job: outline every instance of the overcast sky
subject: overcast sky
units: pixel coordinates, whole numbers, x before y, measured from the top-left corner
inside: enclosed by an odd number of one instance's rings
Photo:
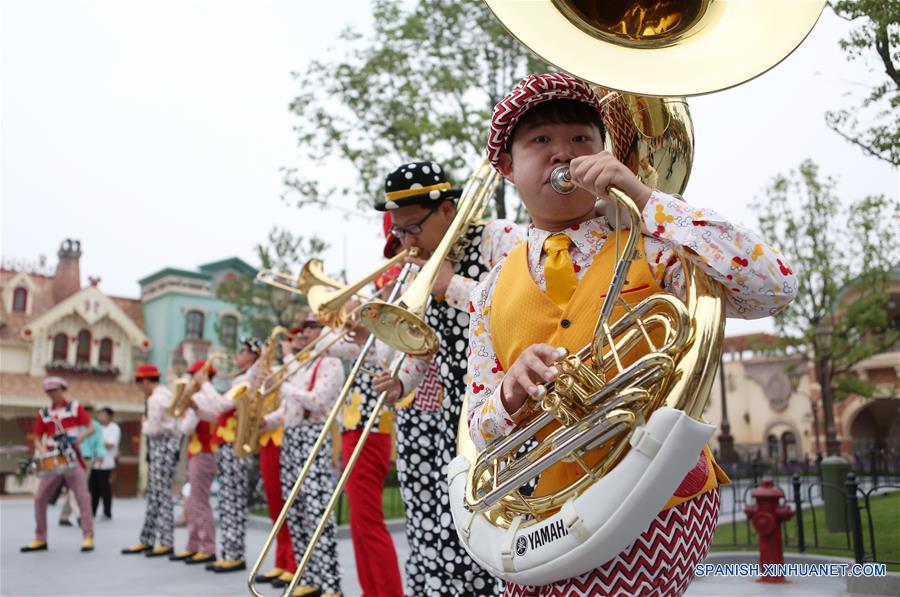
[[[314,57],[325,57],[343,26],[369,27],[369,8],[366,2],[232,2],[178,1],[48,2],[30,0],[0,4],[0,208],[3,257],[32,260],[45,253],[53,264],[60,241],[68,236],[82,240],[82,274],[102,277],[101,289],[113,295],[139,297],[138,279],[164,267],[193,268],[202,263],[238,255],[255,266],[253,248],[276,223],[303,235],[318,234],[333,244],[324,260],[331,271],[346,266],[352,278],[374,267],[382,244],[379,220],[343,217],[341,212],[307,208],[303,212],[282,202],[281,166],[302,166],[287,107],[297,89],[289,72],[300,70]],[[685,194],[690,203],[715,208],[735,222],[755,226],[756,217],[749,205],[775,174],[794,168],[806,157],[818,161],[825,172],[841,179],[839,189],[846,202],[872,192],[898,196],[898,171],[852,147],[824,126],[825,110],[854,104],[846,93],[860,94],[883,79],[877,63],[847,63],[837,44],[849,26],[827,11],[804,45],[775,70],[736,89],[691,100],[697,147],[691,182]],[[768,321],[729,323],[729,334],[771,329]]]

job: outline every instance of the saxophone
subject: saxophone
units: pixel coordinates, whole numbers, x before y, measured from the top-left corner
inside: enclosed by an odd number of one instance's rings
[[[281,326],[276,326],[271,332],[259,358],[249,371],[247,381],[231,389],[228,395],[235,403],[237,426],[234,444],[235,456],[242,458],[252,455],[258,450],[261,424],[264,416],[278,408],[278,390],[267,390],[262,383],[266,374],[271,371],[275,355],[278,337],[288,335],[288,330]]]
[[[177,418],[181,417],[187,409],[194,394],[200,390],[200,384],[190,378],[180,378],[175,381],[175,390],[173,398],[168,407],[168,412],[169,416]],[[215,359],[224,359],[225,355],[221,353],[212,353],[207,359],[200,370],[207,374]]]

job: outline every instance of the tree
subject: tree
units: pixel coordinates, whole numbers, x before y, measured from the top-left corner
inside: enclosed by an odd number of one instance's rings
[[[305,316],[307,309],[306,300],[299,295],[257,282],[254,275],[244,275],[220,283],[217,290],[218,297],[234,305],[242,317],[242,327],[250,334],[261,339],[266,338],[277,324],[289,328]],[[315,236],[308,238],[294,235],[288,231],[274,227],[268,235],[267,244],[257,244],[255,248],[260,264],[260,269],[273,269],[283,272],[296,274],[305,261],[320,254],[327,248],[327,244]]]
[[[833,402],[853,393],[871,397],[875,387],[852,376],[852,368],[865,359],[896,345],[900,338],[898,322],[889,318],[890,281],[897,278],[900,255],[896,223],[900,217],[900,202],[882,195],[865,197],[846,208],[834,194],[835,181],[829,177],[822,178],[815,163],[807,159],[788,176],[778,175],[766,191],[766,198],[757,205],[760,228],[765,238],[780,239],[786,259],[797,275],[800,285],[796,300],[775,317],[776,327],[783,338],[786,350],[800,354],[803,363],[811,365],[820,388],[826,428],[826,448],[829,455],[839,453],[834,423]]]
[[[340,54],[334,58],[314,61],[302,72],[293,74],[301,89],[290,108],[297,117],[296,134],[309,164],[337,163],[346,170],[340,180],[323,181],[314,168],[285,168],[286,198],[295,196],[297,205],[335,205],[342,202],[349,207],[368,206],[383,192],[384,175],[403,162],[428,156],[442,163],[450,172],[455,183],[462,183],[475,159],[483,155],[491,109],[513,85],[530,72],[549,69],[506,32],[481,0],[421,0],[413,5],[387,0],[373,1],[373,33],[367,37],[349,28],[339,36]],[[505,217],[505,199],[501,193],[496,202],[497,216]],[[356,206],[342,198],[354,197]]]
[[[874,52],[888,79],[874,88],[864,97],[860,108],[835,110],[826,113],[826,124],[848,141],[858,146],[868,154],[900,167],[900,3],[895,0],[838,0],[830,4],[838,17],[858,24],[840,44],[849,61],[864,60]]]

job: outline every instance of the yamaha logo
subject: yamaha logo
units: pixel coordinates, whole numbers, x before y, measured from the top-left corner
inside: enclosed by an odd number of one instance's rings
[[[534,531],[528,534],[527,537],[530,544],[529,546],[532,550],[555,541],[569,534],[568,530],[562,520],[557,520]],[[517,551],[519,546],[517,541]]]
[[[516,553],[518,556],[522,556],[526,553],[527,549],[527,539],[523,536],[517,537],[516,546]]]

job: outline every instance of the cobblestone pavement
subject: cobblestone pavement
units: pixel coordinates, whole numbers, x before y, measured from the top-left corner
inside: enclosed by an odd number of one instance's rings
[[[196,567],[161,559],[148,559],[142,556],[124,556],[119,553],[121,548],[136,542],[144,510],[144,501],[140,499],[121,499],[114,502],[114,521],[96,522],[96,550],[85,555],[79,552],[81,534],[78,527],[58,527],[59,508],[51,507],[48,512],[50,550],[22,555],[18,548],[31,540],[34,526],[32,501],[26,498],[0,500],[0,595],[5,597],[39,595],[70,596],[157,596],[248,596],[245,572],[217,575]],[[777,586],[761,584],[750,578],[707,577],[695,579],[687,591],[687,596],[821,596],[846,595],[846,581],[834,578],[812,578],[794,579],[791,583]],[[344,528],[339,541],[339,553],[343,574],[343,588],[346,596],[357,596],[361,593],[356,576],[351,542]],[[269,528],[268,521],[257,520],[248,525],[247,542],[248,558],[256,559]],[[402,529],[392,533],[402,565],[409,553]],[[176,548],[185,546],[186,530],[180,527],[176,532]],[[266,595],[275,595],[276,591],[268,587]],[[272,566],[271,557],[265,569]]]

